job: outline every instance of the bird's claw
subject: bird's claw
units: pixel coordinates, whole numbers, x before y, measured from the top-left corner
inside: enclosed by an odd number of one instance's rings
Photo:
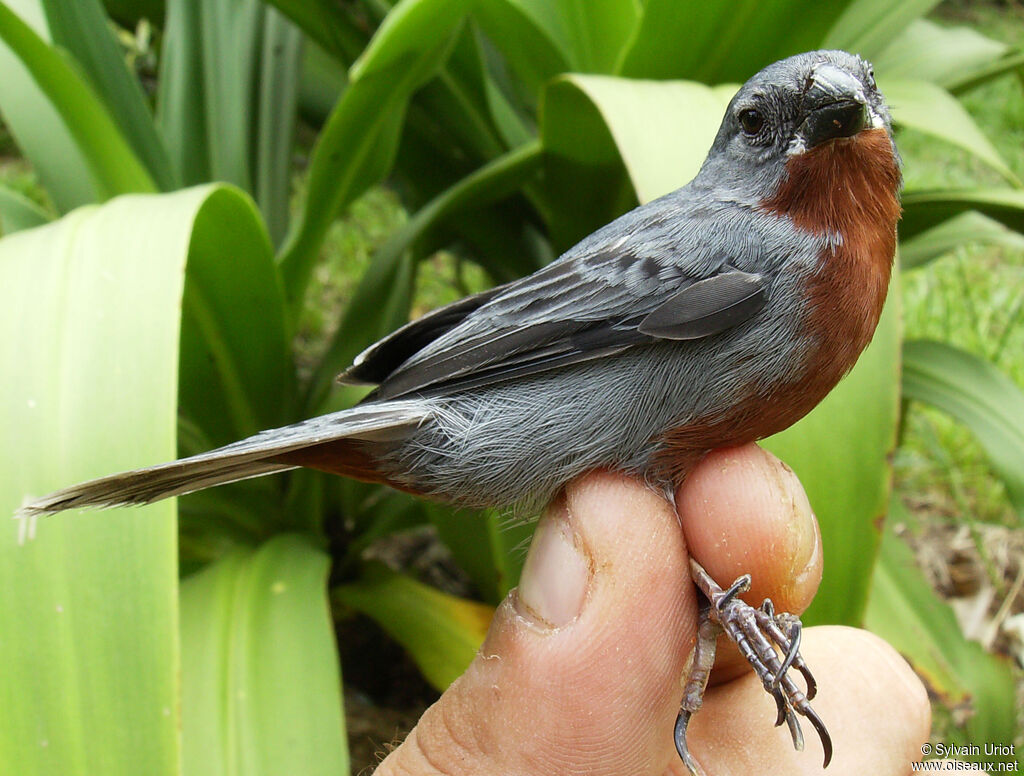
[[[692,577],[708,602],[702,607],[691,668],[685,684],[684,693],[675,729],[675,744],[680,757],[693,776],[703,776],[703,772],[688,751],[685,734],[690,717],[699,709],[714,660],[717,636],[724,632],[737,646],[777,705],[777,726],[786,721],[796,750],[804,749],[804,741],[797,714],[806,717],[818,733],[824,752],[824,766],[828,765],[832,756],[832,743],[824,723],[808,703],[816,694],[816,682],[799,652],[802,630],[800,618],[788,613],[776,613],[771,600],[766,600],[756,609],[737,597],[750,589],[750,575],[742,576],[726,589],[721,588],[699,564],[691,560]],[[796,669],[804,678],[807,689],[802,692],[791,676],[790,668]]]

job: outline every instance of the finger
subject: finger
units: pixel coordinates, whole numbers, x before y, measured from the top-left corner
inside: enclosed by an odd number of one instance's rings
[[[814,669],[820,688],[814,707],[835,737],[834,758],[827,771],[822,771],[822,749],[816,737],[809,734],[804,753],[794,750],[786,727],[772,728],[776,707],[752,673],[709,690],[703,708],[690,725],[691,749],[705,766],[714,762],[714,776],[755,773],[826,774],[830,776],[858,776],[869,773],[878,776],[903,776],[910,771],[910,762],[921,759],[921,746],[928,738],[930,730],[930,707],[923,685],[900,655],[882,640],[866,631],[838,626],[821,626],[805,630],[802,651]]]
[[[822,562],[820,534],[804,490],[792,470],[777,458],[753,444],[741,447],[713,451],[691,474],[676,494],[676,505],[689,551],[721,586],[726,587],[742,574],[749,573],[752,578],[752,588],[742,599],[755,606],[770,597],[778,611],[801,613],[809,604],[821,580]],[[732,645],[721,640],[714,681],[730,678],[746,670],[746,663]]]
[[[659,495],[638,482],[608,474],[593,474],[571,485],[540,523],[518,589],[499,608],[487,638],[472,666],[425,715],[404,745],[387,759],[377,773],[418,772],[412,762],[425,762],[441,773],[509,774],[663,774],[675,756],[672,746],[672,725],[681,695],[680,680],[696,619],[694,595],[687,573],[686,554],[674,511]]]

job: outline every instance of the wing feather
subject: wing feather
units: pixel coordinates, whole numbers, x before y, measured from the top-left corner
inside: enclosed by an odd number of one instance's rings
[[[748,265],[726,251],[706,208],[687,211],[683,204],[684,189],[632,212],[587,238],[552,264],[523,279],[450,305],[410,324],[366,351],[342,379],[380,383],[365,402],[472,388],[613,355],[631,347],[661,340],[681,340],[712,336],[757,315],[767,300],[767,282],[763,276],[739,271],[732,264]]]

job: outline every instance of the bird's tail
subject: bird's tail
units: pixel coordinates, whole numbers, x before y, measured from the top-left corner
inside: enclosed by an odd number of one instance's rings
[[[114,474],[68,487],[30,501],[19,509],[19,514],[30,517],[76,508],[141,505],[227,483],[308,465],[318,468],[316,451],[330,449],[347,440],[355,442],[378,442],[400,438],[430,417],[429,407],[423,402],[413,400],[364,405],[263,432],[215,450],[178,460],[141,469]],[[342,466],[331,468],[341,473],[351,473]],[[354,467],[354,476],[359,476],[365,468]]]

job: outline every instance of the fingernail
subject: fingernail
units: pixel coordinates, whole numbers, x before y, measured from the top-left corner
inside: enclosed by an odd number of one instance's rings
[[[585,599],[590,578],[590,570],[585,558],[576,544],[564,498],[559,498],[549,509],[538,525],[523,569],[515,603],[521,615],[528,617],[549,628],[565,626],[579,616]]]
[[[781,498],[787,501],[792,513],[790,524],[793,539],[792,552],[792,574],[797,575],[804,572],[814,557],[817,543],[817,531],[813,511],[804,489],[795,472],[785,462],[773,457],[777,467],[778,484]]]

